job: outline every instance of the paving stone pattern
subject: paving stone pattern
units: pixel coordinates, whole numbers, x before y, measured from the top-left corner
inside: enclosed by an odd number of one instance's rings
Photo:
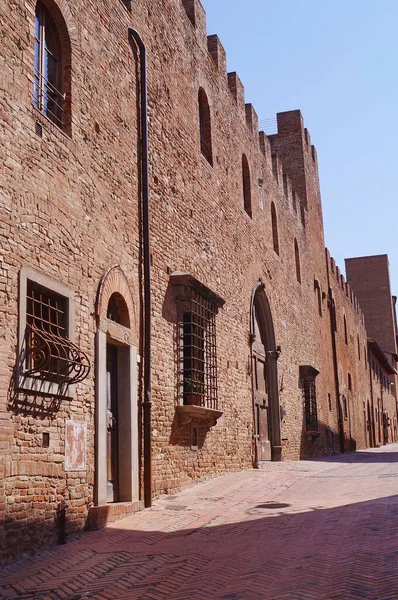
[[[398,444],[322,460],[266,464],[264,469],[232,473],[189,488],[175,495],[162,497],[149,509],[127,518],[100,531],[82,534],[67,543],[3,569],[0,587],[0,598],[32,600],[120,600],[257,599],[299,600],[350,599],[395,600],[398,596]]]

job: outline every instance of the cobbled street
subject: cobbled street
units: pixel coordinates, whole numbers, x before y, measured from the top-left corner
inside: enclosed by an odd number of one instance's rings
[[[68,541],[66,545],[50,549],[2,570],[0,598],[32,600],[97,600],[124,599],[157,600],[226,599],[230,600],[269,599],[277,600],[288,599],[361,599],[398,600],[398,444],[389,446],[321,460],[284,463],[268,463],[264,469],[228,474],[191,487],[173,496],[165,496],[155,502],[153,507],[97,532],[85,533]]]

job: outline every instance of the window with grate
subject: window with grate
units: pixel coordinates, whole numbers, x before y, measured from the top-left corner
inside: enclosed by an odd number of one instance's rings
[[[188,405],[195,405],[210,409],[218,410],[216,319],[219,307],[225,302],[191,276],[184,274],[172,275],[172,282],[175,287],[178,313],[179,378],[180,398],[181,404]]]
[[[47,277],[27,268],[23,267],[21,271],[20,291],[20,325],[18,370],[19,388],[45,394],[69,396],[73,395],[73,384],[86,378],[90,369],[89,358],[70,340],[70,335],[73,331],[72,307],[73,303],[73,292],[65,286],[54,282],[54,290],[46,286],[53,282]]]
[[[181,337],[183,361],[183,370],[182,374],[183,382],[183,396],[184,404],[195,404],[214,409],[218,409],[217,386],[217,363],[215,318],[216,314],[216,306],[213,302],[204,298],[194,290],[191,289],[190,310],[182,312],[181,319]]]
[[[26,323],[27,327],[27,349],[32,349],[32,353],[28,351],[26,368],[31,374],[38,373],[47,377],[59,376],[62,372],[62,366],[58,350],[59,340],[67,338],[67,303],[65,298],[28,280],[27,285]]]
[[[66,27],[57,7],[55,7],[57,24],[50,11],[44,3],[39,1],[36,6],[35,21],[34,54],[33,95],[33,105],[59,127],[65,130],[69,129],[70,121],[66,107],[70,94],[70,45]],[[62,32],[59,31],[58,22],[61,26]]]
[[[317,398],[316,397],[316,377],[319,373],[316,369],[311,366],[300,367],[300,374],[302,382],[302,387],[304,400],[305,422],[306,431],[318,432]]]

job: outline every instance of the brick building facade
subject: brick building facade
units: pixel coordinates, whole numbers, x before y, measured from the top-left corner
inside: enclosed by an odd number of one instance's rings
[[[227,73],[225,52],[217,36],[207,37],[205,14],[199,0],[147,0],[142,2],[63,0],[4,0],[0,8],[4,32],[0,55],[0,133],[4,159],[1,164],[0,381],[0,509],[3,522],[0,543],[10,557],[53,542],[62,534],[65,502],[67,533],[116,519],[149,504],[152,495],[172,491],[195,480],[231,470],[260,466],[262,460],[291,460],[345,451],[397,440],[395,361],[373,330],[369,347],[364,315],[356,297],[325,248],[316,152],[299,110],[278,114],[278,134],[268,137],[259,130],[254,106],[245,103],[244,89],[236,73]],[[148,141],[150,247],[145,230],[146,152],[145,141],[143,49],[129,28],[137,26],[147,53]],[[386,426],[378,438],[376,419]],[[383,395],[373,390],[384,380]]]

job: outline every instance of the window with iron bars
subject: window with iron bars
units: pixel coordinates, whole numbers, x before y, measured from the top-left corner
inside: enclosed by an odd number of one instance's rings
[[[90,367],[88,358],[77,346],[68,339],[68,302],[67,298],[28,279],[26,290],[26,324],[24,354],[25,371],[24,375],[33,379],[49,381],[65,384],[75,383],[81,381],[87,377]]]
[[[63,91],[63,72],[61,43],[57,28],[51,14],[45,5],[39,1],[36,7],[34,49],[34,69],[33,102],[34,106],[59,127],[64,128],[65,102],[66,95]]]
[[[305,423],[306,431],[318,432],[318,419],[317,410],[316,387],[316,377],[319,372],[314,368],[310,366],[300,367],[300,375],[302,382],[302,387],[304,400],[305,418]]]
[[[216,317],[219,307],[225,303],[222,299],[190,275],[181,273],[172,274],[172,281],[177,302],[178,316],[179,387],[180,393],[180,403],[184,405],[194,405],[209,409],[218,410],[217,361],[216,326]]]
[[[182,362],[183,403],[190,405],[197,405],[213,409],[218,409],[217,381],[216,323],[215,325],[216,309],[214,302],[204,298],[194,290],[191,289],[190,310],[185,310],[181,313],[180,322],[180,335]]]

